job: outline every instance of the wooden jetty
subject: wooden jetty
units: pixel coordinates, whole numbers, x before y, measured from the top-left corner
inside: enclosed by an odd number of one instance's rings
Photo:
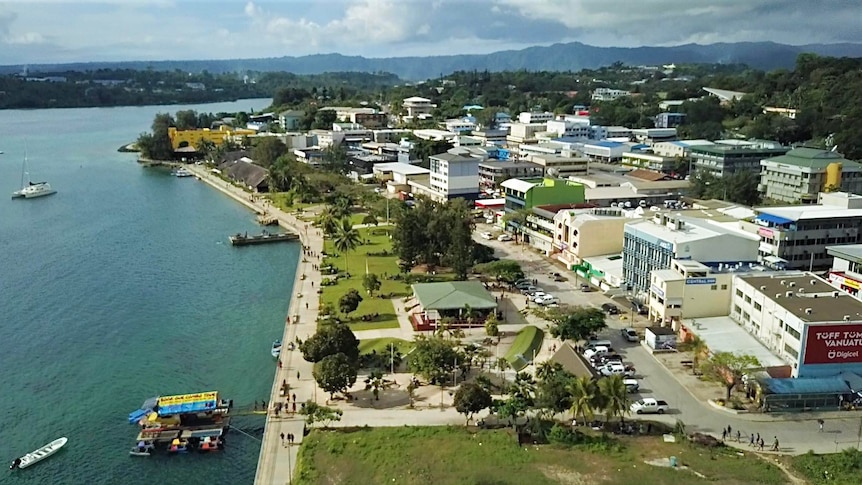
[[[271,233],[264,231],[258,235],[251,235],[238,233],[229,237],[230,243],[235,246],[253,245],[289,241],[295,241],[299,240],[299,235],[291,233]]]

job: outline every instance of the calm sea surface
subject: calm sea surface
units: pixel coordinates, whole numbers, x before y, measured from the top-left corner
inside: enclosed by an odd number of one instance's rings
[[[261,109],[271,100],[244,100],[239,102],[206,105],[22,111],[0,111],[0,196],[0,459],[7,462],[63,435],[70,441],[58,454],[28,469],[11,472],[0,468],[0,484],[248,484],[253,482],[260,442],[234,431],[228,437],[225,454],[138,458],[127,455],[137,433],[126,417],[150,396],[216,390],[241,405],[268,398],[275,369],[269,352],[272,340],[281,336],[299,252],[296,244],[233,248],[227,242],[227,236],[238,231],[258,232],[252,213],[193,178],[172,178],[166,170],[142,168],[133,155],[115,151],[147,129],[156,113],[190,108],[210,112]],[[19,188],[25,147],[33,180],[48,180],[59,193],[39,199],[11,200],[11,192]],[[233,424],[259,438],[264,427],[261,417],[237,417]]]

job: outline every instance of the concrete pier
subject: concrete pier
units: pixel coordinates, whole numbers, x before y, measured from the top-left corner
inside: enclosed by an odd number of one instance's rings
[[[317,398],[318,390],[312,375],[312,364],[304,360],[298,349],[289,352],[284,346],[280,358],[282,365],[276,373],[268,403],[269,407],[254,484],[291,484],[297,453],[303,437],[304,419],[297,414],[285,412],[293,409],[293,402],[280,395],[282,383],[287,382],[290,387],[289,396],[296,394],[296,410],[302,407],[300,403]],[[297,338],[304,340],[315,333],[319,306],[320,273],[312,270],[312,264],[319,264],[320,260],[304,254],[300,256],[282,340],[285,344],[295,342]],[[222,192],[259,214],[265,214],[276,218],[280,227],[299,235],[302,243],[311,252],[318,255],[323,252],[323,237],[318,235],[318,230],[309,223],[298,220],[295,216],[270,205],[268,200],[254,197],[243,189],[223,180],[207,170],[205,166],[189,165],[189,169],[202,181]],[[292,432],[295,438],[294,444],[289,446],[280,439],[282,432],[285,436]],[[274,405],[279,402],[283,404],[281,412],[277,418],[273,411]],[[325,397],[325,392],[319,391],[321,398]]]

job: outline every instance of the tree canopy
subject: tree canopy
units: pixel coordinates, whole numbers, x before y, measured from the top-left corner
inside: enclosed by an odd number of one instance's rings
[[[474,226],[471,211],[463,199],[453,199],[441,204],[426,198],[420,197],[413,209],[399,212],[395,218],[395,229],[392,234],[394,249],[407,269],[419,263],[434,266],[446,265],[452,268],[459,280],[466,279],[468,270],[474,264],[472,233]]]
[[[443,383],[456,367],[458,362],[463,362],[464,358],[456,349],[453,341],[436,336],[423,336],[417,337],[414,349],[408,356],[408,365],[411,371],[423,377],[431,383]]]
[[[333,398],[335,393],[344,392],[348,389],[356,382],[357,376],[357,365],[356,361],[351,359],[343,353],[337,353],[326,357],[314,364],[312,373],[315,380],[323,390],[330,393],[330,397]]]
[[[705,361],[701,363],[701,370],[705,379],[721,383],[726,387],[727,399],[730,399],[733,388],[741,381],[744,374],[761,366],[759,360],[754,356],[747,354],[739,354],[731,352],[718,352],[713,354]]]
[[[314,363],[319,362],[326,357],[334,354],[341,353],[345,355],[352,361],[356,361],[359,356],[359,341],[355,336],[352,330],[346,324],[338,323],[324,324],[319,327],[316,333],[301,343],[299,347],[304,359]]]
[[[605,320],[605,314],[601,309],[592,307],[572,307],[563,309],[552,309],[548,313],[548,317],[552,324],[550,329],[552,336],[565,340],[585,340],[591,335],[607,328]]]
[[[475,383],[467,383],[461,385],[454,395],[454,406],[458,412],[465,415],[468,424],[474,414],[490,407],[492,403],[492,398],[490,393],[483,387]]]

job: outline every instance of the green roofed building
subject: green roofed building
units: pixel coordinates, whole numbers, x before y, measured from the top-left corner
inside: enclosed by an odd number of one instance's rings
[[[466,327],[483,325],[485,319],[492,311],[496,311],[498,304],[495,296],[488,292],[483,283],[476,281],[455,281],[451,282],[421,283],[412,285],[413,295],[418,303],[418,311],[414,311],[411,315],[411,320],[416,330],[434,330],[437,326],[437,322],[443,318],[452,318],[450,325]]]
[[[504,181],[499,185],[504,189],[506,199],[505,210],[509,212],[536,207],[541,205],[572,204],[584,203],[585,197],[585,190],[583,184],[568,180],[553,178],[541,178],[523,179],[513,178]]]
[[[761,178],[759,189],[766,199],[791,203],[816,203],[819,192],[834,192],[838,191],[856,194],[862,193],[862,164],[845,159],[839,152],[813,148],[795,148],[781,156],[761,160]]]

